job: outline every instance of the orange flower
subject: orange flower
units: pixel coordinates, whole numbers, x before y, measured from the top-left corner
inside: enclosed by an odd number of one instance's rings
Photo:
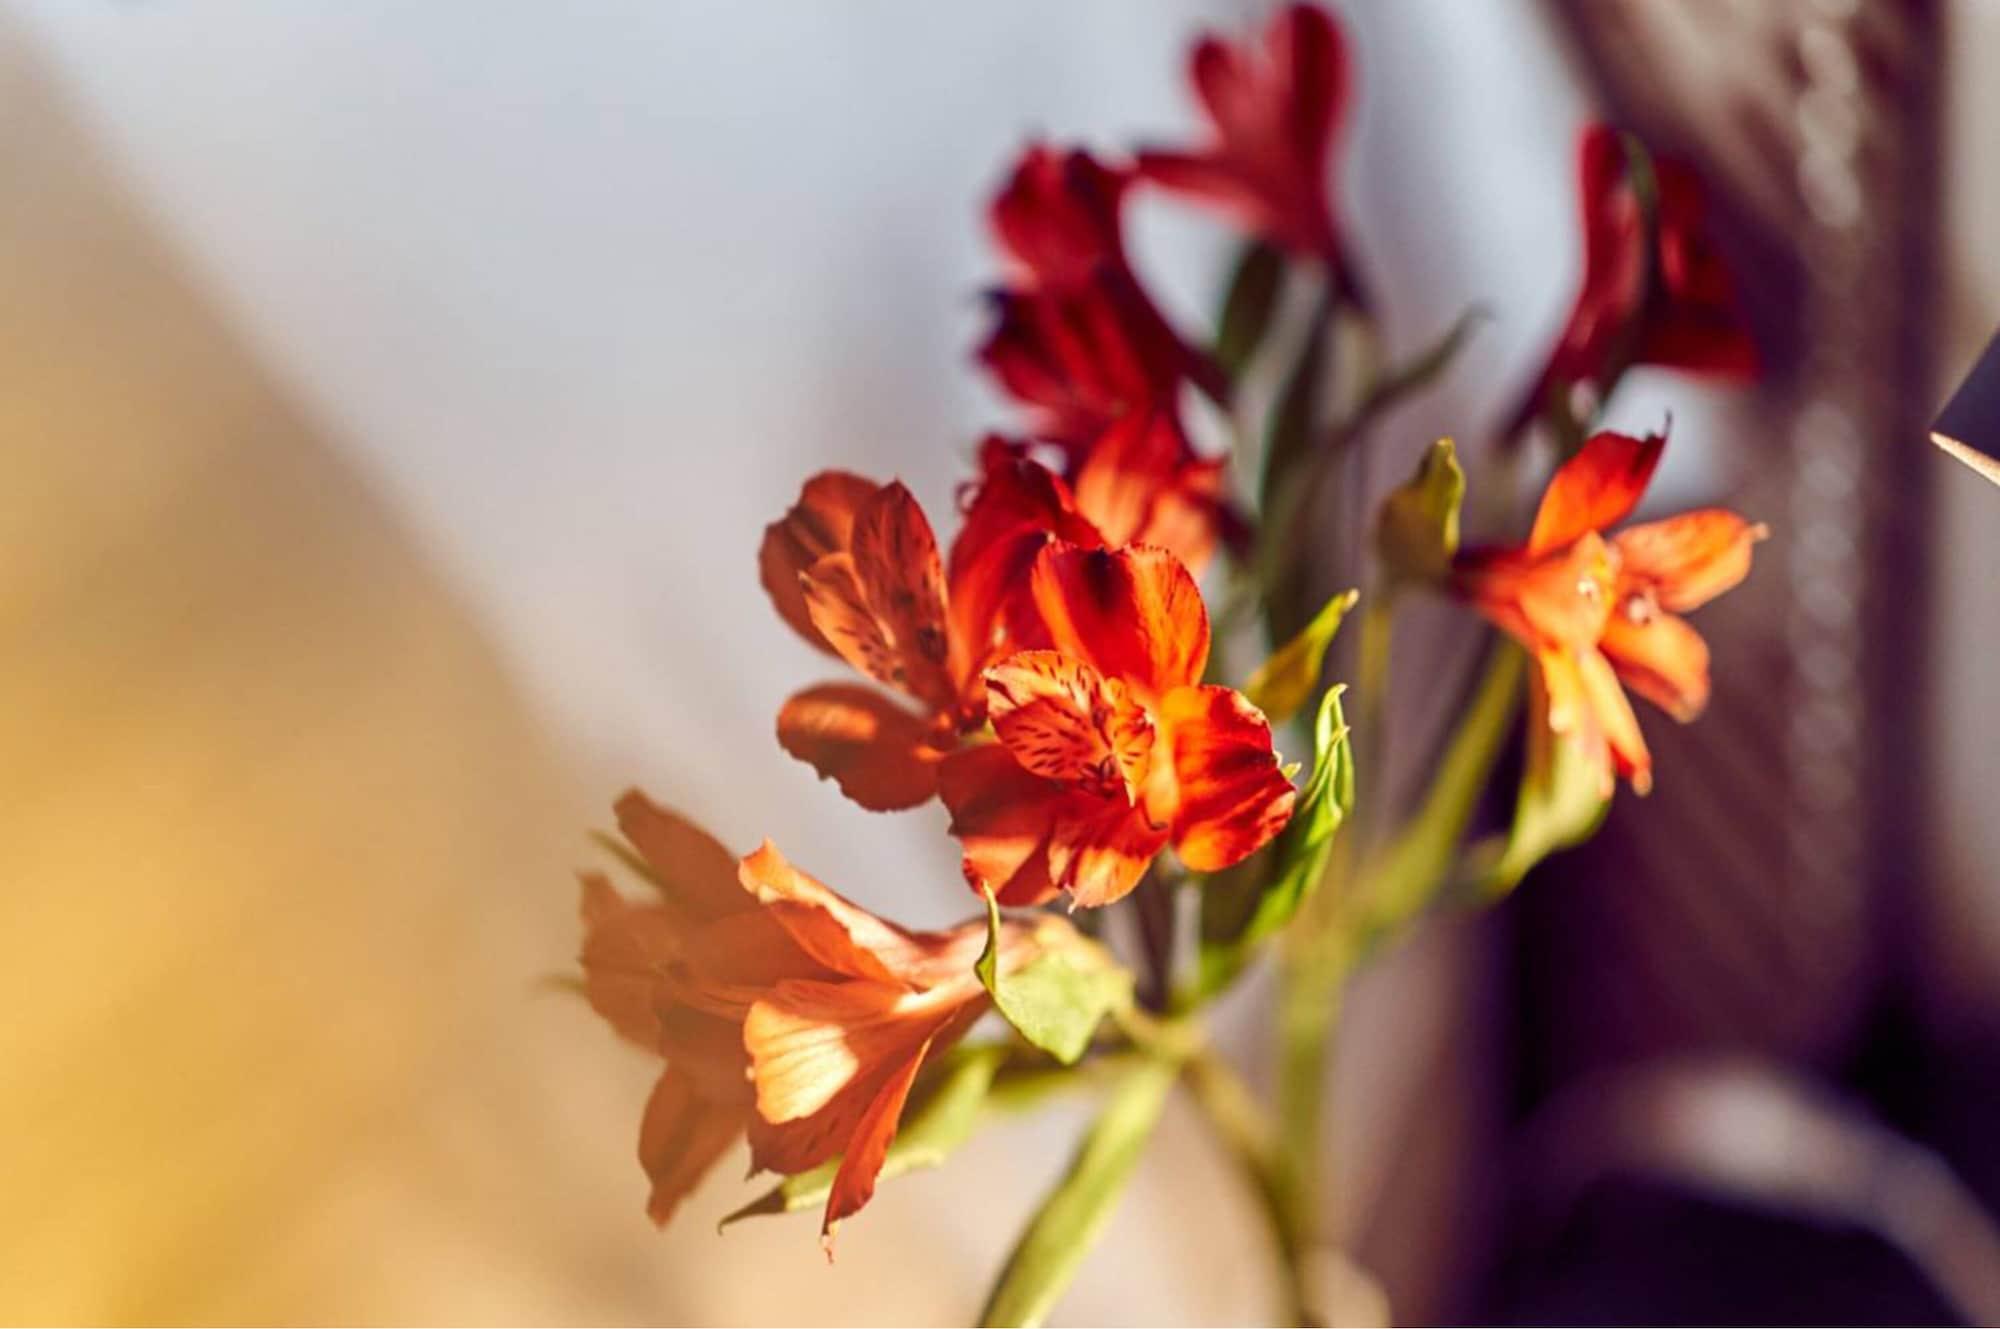
[[[639,903],[625,899],[599,874],[583,876],[584,968],[589,1002],[620,1034],[668,1060],[642,1119],[638,1155],[653,1184],[647,1212],[661,1225],[738,1137],[748,1135],[753,1168],[793,1175],[841,1157],[824,1215],[824,1232],[868,1202],[912,1085],[927,1058],[951,1046],[987,1008],[989,998],[972,968],[987,939],[983,918],[940,933],[911,932],[879,919],[792,866],[769,841],[738,863],[709,835],[635,791],[618,801],[617,820],[658,893]],[[1082,943],[1061,918],[1043,917],[1032,924],[1002,923],[1000,971],[1013,972],[1050,946]]]
[[[968,881],[1010,903],[1033,904],[1066,889],[1075,905],[1102,906],[1130,892],[1159,850],[1171,843],[1189,868],[1210,872],[1237,862],[1267,842],[1290,816],[1296,792],[1280,770],[1267,720],[1239,692],[1200,684],[1210,644],[1207,615],[1194,581],[1179,561],[1163,549],[1140,546],[1114,551],[1055,542],[1039,552],[1028,582],[1032,608],[1046,647],[1017,652],[984,671],[989,711],[998,741],[954,753],[940,768],[940,793],[951,811]]]
[[[1042,528],[1078,544],[1148,544],[1166,548],[1197,574],[1205,567],[1220,537],[1236,520],[1226,496],[1227,466],[1223,459],[1197,456],[1171,413],[1141,411],[1110,426],[1092,448],[1070,452],[1064,479],[1054,479],[1049,498],[1056,511],[1042,519]],[[988,487],[1017,485],[1017,467],[1041,467],[1031,459],[1029,443],[990,435],[979,451],[982,479],[974,494],[983,495]]]
[[[1464,552],[1454,564],[1455,591],[1534,653],[1546,692],[1550,729],[1572,735],[1601,769],[1607,795],[1617,772],[1643,794],[1651,786],[1651,759],[1621,682],[1684,723],[1698,716],[1709,696],[1709,652],[1701,636],[1680,616],[1736,585],[1749,571],[1752,548],[1768,531],[1725,509],[1704,509],[1602,535],[1636,507],[1660,458],[1666,439],[1598,433],[1552,477],[1524,547]]]
[[[915,711],[876,689],[845,683],[824,683],[793,696],[780,711],[777,735],[786,750],[837,783],[849,798],[874,811],[920,805],[936,790],[936,765],[956,744],[959,733],[983,723],[985,699],[978,673],[1006,647],[1002,618],[1009,587],[1018,585],[1046,533],[1016,523],[970,526],[952,551],[952,576],[948,584],[932,528],[909,491],[898,482],[884,486],[843,472],[825,472],[808,481],[792,510],[767,529],[760,553],[760,577],[778,612],[810,642],[916,702]]]

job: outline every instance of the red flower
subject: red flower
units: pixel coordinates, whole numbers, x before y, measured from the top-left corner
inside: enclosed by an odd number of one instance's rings
[[[917,1072],[977,1021],[990,1002],[972,967],[988,936],[984,918],[938,933],[911,932],[879,919],[794,867],[768,842],[739,863],[707,833],[634,791],[616,805],[620,828],[658,894],[628,902],[598,873],[583,876],[584,966],[588,1001],[621,1035],[668,1060],[641,1120],[639,1155],[653,1186],[647,1212],[662,1226],[725,1151],[747,1133],[753,1170],[796,1174],[841,1157],[824,1215],[823,1232],[867,1203]],[[1003,972],[1014,971],[1052,946],[1083,944],[1061,919],[1046,916],[1032,924],[1002,923],[999,962]]]
[[[1666,442],[1600,432],[1552,477],[1524,547],[1461,552],[1454,570],[1455,591],[1534,653],[1547,694],[1549,727],[1572,736],[1601,768],[1607,794],[1616,771],[1643,793],[1651,785],[1651,759],[1621,682],[1685,723],[1700,714],[1709,696],[1709,652],[1701,636],[1680,616],[1736,585],[1749,571],[1752,547],[1767,531],[1731,512],[1711,507],[1628,528],[1607,538],[1602,533],[1636,508]]]
[[[1608,379],[1630,364],[1648,364],[1734,378],[1753,378],[1759,370],[1759,357],[1742,314],[1728,269],[1708,239],[1703,186],[1690,166],[1668,157],[1654,157],[1652,166],[1657,185],[1657,247],[1651,288],[1644,222],[1619,133],[1607,125],[1591,125],[1581,136],[1578,160],[1585,271],[1575,308],[1516,425],[1543,407],[1552,388],[1589,384],[1604,390]]]
[[[1008,598],[1019,593],[1034,556],[1053,532],[1090,539],[1091,527],[1059,512],[1024,520],[970,520],[953,548],[948,579],[930,523],[902,484],[881,485],[844,472],[825,472],[808,481],[791,511],[767,528],[760,553],[761,580],[779,613],[809,642],[843,659],[869,678],[903,695],[916,709],[873,687],[837,682],[810,687],[787,700],[778,717],[778,738],[785,749],[837,783],[849,798],[874,811],[920,805],[936,791],[936,765],[965,732],[983,724],[986,698],[980,672],[1013,645],[1006,631]],[[1039,509],[1032,499],[1015,502],[1021,513]]]
[[[1063,151],[1031,144],[991,207],[992,226],[1008,261],[1008,286],[994,293],[995,326],[976,354],[1005,390],[1029,408],[1035,435],[1072,446],[1084,446],[1117,419],[1136,409],[1172,408],[1182,382],[1191,382],[1219,401],[1227,396],[1228,382],[1212,359],[1188,346],[1163,318],[1137,279],[1123,248],[1121,210],[1131,176],[1106,166],[1082,150]]]
[[[1199,593],[1186,569],[1166,550],[1142,547],[1111,551],[1055,542],[1039,552],[1028,583],[1046,647],[1012,654],[984,672],[996,742],[963,750],[944,761],[939,791],[953,815],[952,832],[962,843],[967,881],[1010,903],[1033,904],[1066,889],[1076,905],[1101,906],[1129,893],[1159,851],[1171,843],[1189,868],[1209,872],[1235,863],[1266,843],[1289,819],[1296,792],[1280,770],[1267,721],[1239,692],[1200,684],[1209,648],[1209,623]]]
[[[1296,255],[1339,265],[1340,249],[1329,191],[1332,157],[1343,129],[1351,93],[1349,64],[1343,35],[1328,15],[1311,5],[1295,4],[1273,16],[1259,50],[1248,40],[1238,46],[1210,33],[1195,44],[1189,64],[1190,81],[1212,125],[1211,143],[1199,152],[1152,150],[1138,154],[1141,175],[1165,187],[1211,203],[1232,214],[1249,229]]]

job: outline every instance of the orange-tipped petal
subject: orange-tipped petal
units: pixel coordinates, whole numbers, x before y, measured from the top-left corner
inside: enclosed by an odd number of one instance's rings
[[[919,1071],[932,1045],[928,1037],[904,1063],[889,1074],[867,1105],[846,1144],[829,1193],[821,1228],[829,1260],[832,1256],[832,1230],[836,1223],[860,1210],[871,1199],[889,1147],[896,1134],[903,1108]]]
[[[1041,551],[1030,580],[1035,608],[1056,650],[1088,663],[1104,676],[1123,680],[1139,689],[1141,702],[1198,681],[1207,663],[1210,623],[1198,589],[1184,565],[1167,550],[1142,546],[1113,551],[1056,543]]]
[[[812,621],[800,585],[799,577],[825,555],[848,550],[856,514],[881,488],[873,482],[842,471],[827,471],[808,479],[793,507],[778,521],[767,526],[759,553],[759,577],[779,615],[810,643],[830,653],[836,653]]]
[[[1652,612],[1641,622],[1622,612],[1615,614],[1607,625],[1601,645],[1621,681],[1682,723],[1694,720],[1705,707],[1710,693],[1709,652],[1703,637],[1683,619],[1665,612]]]
[[[621,832],[652,870],[654,881],[669,901],[697,918],[710,918],[745,907],[737,881],[735,858],[709,834],[680,815],[657,804],[637,790],[629,790],[621,796],[614,808]]]
[[[1621,558],[1623,578],[1641,583],[1663,609],[1676,614],[1692,610],[1739,584],[1749,572],[1754,545],[1768,534],[1767,529],[1725,509],[1707,508],[1628,528],[1614,536],[1613,543]]]
[[[961,842],[963,872],[974,891],[991,890],[1003,905],[1024,906],[1041,903],[1057,893],[1048,870],[1048,845],[1062,791],[1058,785],[1022,769],[1003,745],[987,743],[952,754],[940,767],[940,797],[952,814],[950,833]]]
[[[912,494],[898,481],[883,488],[857,515],[851,544],[854,563],[869,607],[891,641],[897,674],[887,680],[940,709],[957,699],[947,671],[950,644],[947,630],[944,575],[938,546],[930,524]]]
[[[1661,436],[1648,436],[1642,439],[1604,431],[1589,438],[1578,453],[1555,472],[1542,499],[1526,546],[1529,555],[1540,555],[1562,547],[1593,531],[1602,531],[1624,519],[1637,506],[1658,463],[1666,440]]]
[[[796,694],[781,709],[777,723],[778,741],[788,753],[812,766],[822,778],[835,780],[845,796],[870,811],[889,811],[915,807],[934,796],[937,786],[937,765],[945,753],[933,742],[931,724],[870,687],[848,684],[822,684]]]
[[[1081,792],[1068,794],[1061,802],[1048,849],[1049,874],[1058,887],[1068,892],[1075,907],[1097,907],[1113,903],[1134,889],[1152,861],[1169,840],[1168,827],[1150,822],[1143,808],[1129,806],[1121,800],[1100,798]]]
[[[1213,872],[1232,865],[1259,849],[1280,831],[1291,816],[1297,792],[1281,772],[1267,718],[1239,692],[1223,686],[1183,687],[1166,696],[1161,719],[1171,735],[1179,802],[1173,825],[1174,844],[1182,861],[1194,871]]]
[[[654,1223],[664,1227],[681,1203],[743,1132],[746,1114],[741,1107],[717,1105],[703,1098],[690,1079],[672,1066],[660,1078],[646,1104],[640,1130],[638,1157],[652,1185],[646,1211]]]
[[[1046,778],[1084,785],[1101,794],[1121,794],[1128,803],[1145,780],[1155,742],[1153,722],[1116,680],[1107,680],[1088,665],[1051,650],[1017,653],[986,671],[988,713],[998,737],[1024,769]]]

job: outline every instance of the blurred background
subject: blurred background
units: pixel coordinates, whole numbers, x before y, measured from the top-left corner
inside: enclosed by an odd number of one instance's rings
[[[939,809],[866,820],[770,741],[776,705],[823,666],[771,615],[751,571],[760,531],[822,466],[901,476],[939,513],[999,406],[968,364],[991,260],[979,211],[1014,150],[1036,132],[1113,147],[1191,133],[1182,52],[1199,27],[1248,25],[1266,6],[1205,0],[518,5],[54,1],[0,5],[0,752],[0,1320],[113,1322],[952,1322],[966,1318],[1082,1119],[1074,1106],[983,1133],[948,1170],[889,1184],[826,1267],[806,1216],[712,1230],[745,1193],[727,1164],[664,1235],[646,1223],[633,1136],[653,1069],[545,980],[574,964],[574,871],[619,788],[637,782],[746,850],[762,835],[867,905],[923,925],[967,911]],[[1348,1009],[1336,1090],[1338,1208],[1355,1258],[1381,1281],[1400,1322],[2000,1320],[2000,821],[1990,810],[2000,733],[2000,493],[1932,453],[1922,427],[2000,319],[1999,0],[1403,0],[1343,6],[1361,82],[1341,207],[1398,349],[1422,345],[1472,300],[1495,314],[1445,385],[1386,430],[1387,475],[1441,431],[1472,442],[1494,426],[1565,316],[1579,269],[1570,160],[1577,125],[1607,115],[1700,164],[1774,372],[1751,394],[1645,377],[1617,405],[1642,425],[1675,411],[1664,507],[1721,497],[1776,528],[1750,583],[1703,618],[1719,663],[1716,707],[1690,731],[1650,723],[1661,789],[1494,912],[1439,920],[1374,967]],[[1266,1251],[1235,1179],[1178,1113],[1057,1317],[1071,1323],[1236,1323],[1271,1315]],[[1170,313],[1205,327],[1229,252],[1222,229],[1148,199],[1135,243]],[[1228,1011],[1253,1074],[1262,1056],[1255,985]]]

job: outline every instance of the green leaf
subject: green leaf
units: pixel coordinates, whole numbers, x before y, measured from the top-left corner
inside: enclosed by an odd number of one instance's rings
[[[1109,1012],[1130,1000],[1133,982],[1130,973],[1110,961],[1107,955],[1086,943],[1065,950],[1045,950],[1015,972],[1001,975],[998,966],[1000,916],[997,902],[989,890],[987,897],[989,932],[986,947],[975,964],[975,972],[992,997],[997,1009],[1024,1039],[1066,1065],[1074,1064],[1088,1047],[1100,1021]]]
[[[1286,267],[1282,252],[1260,240],[1246,243],[1237,257],[1220,315],[1214,353],[1217,361],[1233,380],[1239,376],[1264,338],[1282,291]]]
[[[1497,894],[1510,890],[1539,862],[1553,852],[1579,844],[1595,833],[1609,808],[1601,770],[1592,764],[1574,741],[1549,730],[1546,693],[1538,679],[1531,683],[1525,762],[1513,819],[1502,854],[1483,879],[1487,892]]]
[[[1359,599],[1359,591],[1350,589],[1329,599],[1309,623],[1255,671],[1243,689],[1244,695],[1263,712],[1275,729],[1297,713],[1318,686],[1327,652],[1345,617]]]
[[[1238,923],[1227,917],[1232,901],[1218,894],[1210,911],[1209,892],[1216,883],[1204,888],[1203,943],[1200,960],[1200,991],[1206,996],[1227,985],[1242,968],[1252,948],[1287,923],[1321,883],[1336,834],[1352,810],[1355,794],[1355,774],[1349,734],[1340,703],[1343,687],[1327,689],[1315,718],[1315,768],[1298,797],[1292,818],[1275,841],[1252,862],[1260,864],[1249,880],[1262,883],[1251,897],[1246,916]]]
[[[969,1138],[996,1076],[1011,1051],[1003,1042],[960,1046],[942,1058],[918,1088],[920,1097],[908,1109],[883,1162],[880,1178],[886,1180],[917,1170],[936,1167]],[[838,1157],[813,1170],[786,1177],[769,1191],[721,1220],[722,1228],[746,1218],[820,1208],[827,1201],[840,1161]]]
[[[1260,510],[1267,524],[1281,512],[1284,492],[1311,453],[1313,438],[1329,394],[1332,367],[1329,349],[1333,315],[1332,304],[1324,302],[1316,308],[1305,339],[1274,404],[1267,425],[1259,496]]]
[[[1445,579],[1460,541],[1460,512],[1466,488],[1464,473],[1456,458],[1454,442],[1449,438],[1440,438],[1426,451],[1411,479],[1386,496],[1377,514],[1376,541],[1378,552],[1392,577],[1433,584]]]
[[[1477,326],[1491,316],[1482,306],[1474,305],[1464,310],[1443,335],[1413,358],[1381,375],[1372,383],[1354,412],[1356,421],[1365,421],[1386,410],[1411,394],[1429,386],[1447,370]]]
[[[1366,892],[1360,919],[1362,934],[1354,940],[1362,951],[1416,915],[1438,894],[1457,859],[1459,844],[1514,720],[1526,654],[1511,642],[1500,642],[1440,762],[1426,798],[1398,836],[1363,869],[1360,879]]]
[[[1150,1058],[1140,1063],[1116,1086],[1107,1105],[1081,1143],[1064,1174],[1023,1231],[991,1291],[979,1321],[982,1326],[1033,1326],[1041,1324],[1071,1280],[1103,1229],[1134,1170],[1181,1068],[1176,1061]]]

